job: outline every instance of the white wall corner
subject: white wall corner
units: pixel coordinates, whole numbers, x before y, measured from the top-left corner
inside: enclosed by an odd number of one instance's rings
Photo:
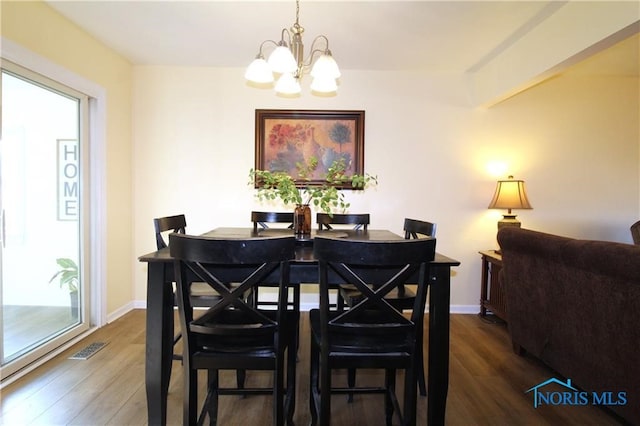
[[[530,22],[525,30],[516,33],[511,41],[503,44],[503,50],[495,53],[491,60],[467,72],[469,91],[473,106],[487,108],[519,93],[555,75],[569,67],[597,53],[606,49],[640,31],[640,2],[586,2],[572,1],[563,3],[554,1],[546,10],[547,16],[537,15],[537,22]]]

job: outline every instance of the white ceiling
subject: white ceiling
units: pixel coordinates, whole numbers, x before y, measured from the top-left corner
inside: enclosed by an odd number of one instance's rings
[[[388,70],[411,69],[460,73],[478,69],[552,14],[566,2],[558,1],[361,1],[303,0],[300,5],[299,22],[305,29],[304,43],[308,53],[313,37],[323,34],[329,38],[331,51],[342,69]],[[153,65],[244,67],[256,56],[261,40],[279,39],[281,29],[290,27],[295,20],[295,1],[183,1],[113,1],[77,0],[73,1],[48,1],[49,5],[136,65]],[[610,48],[607,59],[608,72],[638,74],[638,35],[622,49]],[[617,65],[611,71],[611,61]]]

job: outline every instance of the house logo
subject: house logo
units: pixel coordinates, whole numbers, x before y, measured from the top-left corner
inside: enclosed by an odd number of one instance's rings
[[[525,393],[532,393],[534,399],[533,404],[535,409],[543,405],[551,405],[555,406],[562,405],[582,406],[591,405],[610,406],[623,405],[627,405],[627,393],[624,391],[613,391],[593,392],[581,391],[572,385],[570,378],[564,382],[556,378],[551,378],[528,389]]]

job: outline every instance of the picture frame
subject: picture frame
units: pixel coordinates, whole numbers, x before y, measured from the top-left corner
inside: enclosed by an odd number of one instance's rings
[[[347,175],[364,174],[364,122],[365,112],[361,110],[289,110],[255,109],[255,170],[284,171],[294,178],[297,186],[318,186],[323,184],[328,169],[336,159],[344,158],[347,166],[345,171]],[[313,156],[318,160],[318,165],[312,175],[305,179],[299,177],[297,163],[307,164]],[[358,190],[347,183],[340,188]]]

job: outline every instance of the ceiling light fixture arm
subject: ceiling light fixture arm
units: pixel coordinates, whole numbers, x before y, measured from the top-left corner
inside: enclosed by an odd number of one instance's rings
[[[329,48],[329,41],[327,37],[323,35],[318,35],[313,41],[311,45],[311,52],[309,56],[305,62],[305,67],[310,67],[316,54],[320,54],[320,55],[324,54],[332,56],[331,52]],[[324,49],[316,48],[316,44],[319,40],[323,40],[325,45]]]
[[[278,46],[278,42],[277,42],[274,40],[265,40],[260,44],[259,51],[255,58],[258,59],[264,59],[263,49],[266,44],[273,44],[275,48],[276,47]]]

